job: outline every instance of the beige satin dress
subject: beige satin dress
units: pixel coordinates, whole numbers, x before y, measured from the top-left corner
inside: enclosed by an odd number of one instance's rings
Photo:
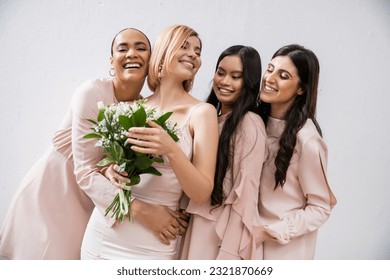
[[[74,171],[75,162],[79,169],[86,157],[93,157],[96,165],[86,171],[100,177],[100,182],[108,188],[111,184],[99,174],[95,161],[102,156],[93,143],[82,138],[85,134],[90,133],[90,124],[86,122],[84,117],[95,119],[98,113],[97,102],[101,100],[108,104],[117,102],[114,95],[112,80],[106,79],[89,80],[77,88],[73,98],[72,105],[60,128],[55,134],[52,141],[53,145],[38,161],[25,176],[13,198],[0,233],[0,255],[8,259],[80,259],[80,248],[84,232],[93,208],[93,204],[90,198],[82,191],[77,183]],[[107,191],[107,202],[114,194],[114,187],[111,191]],[[89,191],[91,195],[95,196],[100,194],[95,188]],[[78,110],[83,107],[83,112]],[[84,188],[88,188],[84,183]],[[85,183],[80,177],[81,182]]]
[[[327,157],[327,146],[318,133],[313,122],[309,119],[297,134],[297,143],[287,172],[285,185],[274,190],[275,182],[274,178],[275,166],[274,162],[279,146],[279,138],[285,127],[285,121],[273,118],[269,118],[267,126],[267,134],[268,158],[263,168],[260,187],[259,210],[262,224],[273,238],[263,243],[264,251],[264,259],[313,259],[314,257],[318,230],[330,216],[332,208],[336,203],[336,199],[331,190],[326,177]]]
[[[185,235],[180,258],[193,260],[234,259],[262,259],[262,248],[256,247],[253,231],[253,226],[260,224],[260,217],[258,211],[258,195],[262,166],[265,160],[266,140],[265,126],[261,118],[250,111],[244,117],[239,127],[233,144],[234,152],[234,161],[233,168],[229,168],[223,184],[223,190],[226,198],[218,209],[210,205],[210,201],[200,204],[190,201],[186,211],[192,213],[190,224]],[[227,116],[223,115],[219,117],[219,131],[221,131]]]

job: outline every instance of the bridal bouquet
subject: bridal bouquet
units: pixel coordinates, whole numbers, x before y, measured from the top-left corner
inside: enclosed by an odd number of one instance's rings
[[[146,122],[148,118],[161,126],[176,142],[178,140],[176,124],[172,125],[167,121],[173,112],[168,112],[161,115],[156,114],[156,109],[146,106],[146,99],[141,99],[131,104],[122,102],[104,106],[103,102],[98,102],[98,106],[99,112],[97,120],[88,119],[89,122],[93,124],[92,133],[85,135],[84,138],[96,138],[100,139],[98,143],[103,149],[105,157],[97,165],[101,167],[116,163],[119,167],[118,172],[126,171],[131,183],[124,184],[124,188],[119,190],[112,203],[106,208],[105,216],[111,211],[117,220],[124,221],[126,216],[132,221],[131,204],[131,187],[139,183],[141,174],[147,173],[161,176],[161,173],[151,164],[156,163],[163,163],[163,158],[155,155],[134,152],[131,148],[132,144],[126,142],[127,138],[125,134],[131,127],[150,127]]]

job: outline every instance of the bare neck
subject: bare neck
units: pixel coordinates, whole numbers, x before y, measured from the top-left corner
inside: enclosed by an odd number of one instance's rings
[[[153,95],[153,102],[163,111],[169,111],[173,108],[184,103],[188,103],[189,102],[188,98],[192,99],[188,92],[186,92],[181,84],[175,83],[171,83],[167,81],[161,84],[155,91]]]
[[[129,82],[125,83],[121,81],[117,81],[115,78],[113,81],[114,91],[116,99],[120,102],[123,102],[137,100],[141,98],[140,94],[144,84],[145,79],[135,82]]]

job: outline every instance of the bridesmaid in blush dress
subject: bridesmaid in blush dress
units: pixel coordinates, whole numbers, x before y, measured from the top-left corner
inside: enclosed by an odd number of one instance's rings
[[[219,131],[220,135],[214,187],[211,199],[201,204],[191,199],[186,211],[191,214],[190,223],[185,236],[181,255],[181,259],[234,259],[239,260],[262,259],[262,248],[256,248],[256,241],[253,232],[253,227],[260,224],[260,217],[258,211],[258,193],[262,168],[265,157],[266,146],[265,142],[266,136],[264,123],[257,111],[257,104],[261,75],[261,63],[260,56],[254,48],[248,46],[236,45],[228,48],[222,52],[217,62],[212,89],[207,101],[218,109]]]
[[[266,121],[268,156],[262,172],[260,188],[259,209],[262,225],[255,231],[258,235],[258,243],[263,245],[265,259],[313,259],[314,257],[318,229],[324,224],[329,217],[336,200],[328,184],[326,175],[327,157],[327,147],[322,137],[321,131],[315,117],[316,113],[317,91],[319,76],[319,61],[313,52],[299,45],[287,45],[276,52],[268,66],[262,80],[262,89],[260,95],[262,112]]]
[[[131,128],[127,134],[129,143],[133,144],[132,149],[137,152],[161,155],[164,159],[164,163],[154,165],[163,175],[157,176],[142,173],[140,183],[132,187],[132,209],[135,218],[133,222],[114,223],[95,207],[87,227],[82,245],[81,259],[131,259],[135,260],[148,259],[177,259],[177,239],[172,240],[169,245],[160,243],[161,235],[169,236],[171,229],[167,228],[158,237],[137,219],[138,209],[133,204],[138,202],[164,205],[175,211],[179,206],[179,201],[183,193],[191,199],[200,203],[209,199],[212,190],[217,148],[218,134],[218,126],[216,113],[214,107],[209,104],[199,101],[189,94],[195,76],[201,65],[201,51],[202,45],[197,33],[192,28],[182,25],[174,25],[165,30],[157,39],[151,56],[148,79],[148,84],[153,93],[148,99],[147,104],[156,108],[158,112],[173,112],[169,120],[180,128],[179,142],[175,142],[162,128],[153,122],[149,121],[150,128]],[[88,175],[84,165],[76,165],[76,173],[84,189],[100,188],[104,187],[94,183]],[[96,200],[96,205],[108,205],[102,190],[102,195],[100,201]],[[95,166],[99,157],[88,158],[88,165]],[[106,172],[107,179],[115,176],[113,168],[109,168]],[[107,191],[112,192],[114,188],[110,187]]]
[[[103,202],[97,206],[104,210],[115,194],[115,190],[107,179],[103,177],[96,165],[95,159],[102,157],[94,147],[93,143],[82,138],[84,134],[89,133],[89,125],[85,118],[96,118],[98,113],[97,102],[102,101],[107,104],[138,99],[146,77],[150,55],[150,43],[146,35],[136,29],[128,28],[118,33],[112,41],[111,60],[113,78],[87,81],[77,89],[71,107],[60,128],[55,134],[52,141],[53,145],[29,171],[22,182],[12,201],[0,233],[0,256],[9,259],[80,259],[80,249],[83,235],[94,206],[94,201]],[[149,217],[139,218],[149,222],[157,232],[173,224],[178,227],[177,219],[171,215],[165,207],[155,207],[151,210],[146,210],[148,206],[143,204],[144,214]],[[125,68],[127,61],[139,63],[139,68],[129,70]],[[87,159],[94,157],[94,164],[87,166]],[[84,191],[80,189],[78,183],[84,186]],[[95,188],[88,188],[90,183]],[[154,225],[159,223],[160,229]],[[74,173],[75,165],[77,178]],[[81,112],[82,107],[85,111]]]

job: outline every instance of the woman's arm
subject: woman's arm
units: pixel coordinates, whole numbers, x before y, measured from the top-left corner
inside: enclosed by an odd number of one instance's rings
[[[147,228],[151,230],[165,244],[170,244],[169,240],[176,239],[178,235],[183,233],[186,229],[188,225],[185,216],[177,211],[173,211],[165,206],[151,204],[135,199],[133,199],[131,203],[133,218],[143,224]],[[116,164],[113,164],[100,171],[116,188],[123,188],[122,183],[126,183],[130,181],[127,177],[127,173],[124,171],[119,173]]]
[[[206,103],[194,109],[190,122],[190,128],[192,128],[194,137],[193,146],[193,157],[191,163],[185,156],[181,149],[176,149],[167,154],[168,158],[184,191],[189,198],[196,202],[204,202],[209,199],[213,188],[218,144],[218,124],[217,113],[215,109],[212,105]]]
[[[218,139],[218,123],[216,110],[212,105],[204,103],[193,110],[190,122],[190,127],[193,131],[193,155],[192,162],[188,159],[178,144],[159,126],[151,121],[148,122],[151,128],[139,128],[137,127],[131,128],[127,134],[129,143],[133,144],[132,149],[138,152],[150,154],[166,155],[184,191],[188,197],[196,202],[206,202],[210,197],[213,187]]]
[[[331,190],[326,177],[327,153],[327,149],[323,140],[318,136],[313,136],[302,144],[297,176],[303,193],[306,198],[306,205],[301,209],[294,211],[276,223],[265,226],[267,233],[273,236],[276,241],[282,244],[288,243],[290,239],[316,230],[325,223],[329,216],[333,207],[337,202]]]
[[[90,130],[91,124],[85,119],[96,119],[98,114],[97,101],[108,102],[107,97],[104,101],[104,92],[102,92],[102,87],[95,82],[91,81],[84,84],[77,89],[72,100],[72,147],[75,170],[74,170],[77,182],[82,190],[89,196],[99,211],[104,215],[106,207],[111,203],[116,194],[116,189],[112,187],[111,183],[101,174],[97,164],[103,157],[103,151],[101,147],[96,147],[97,139],[86,139],[82,137],[92,131]],[[115,223],[115,219],[110,217],[112,216],[107,214],[106,219],[111,226]]]

